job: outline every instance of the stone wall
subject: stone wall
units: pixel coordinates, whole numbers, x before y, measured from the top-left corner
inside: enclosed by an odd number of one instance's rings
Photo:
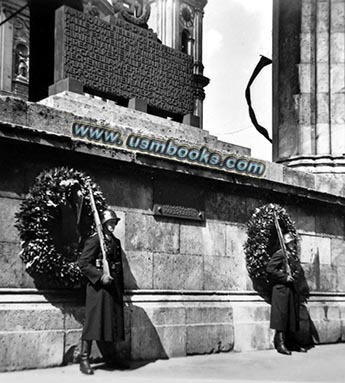
[[[49,366],[75,360],[83,321],[83,293],[78,290],[51,290],[37,285],[25,271],[19,256],[20,246],[17,232],[14,227],[15,213],[34,179],[42,170],[56,166],[70,166],[86,172],[100,185],[109,205],[117,211],[121,219],[116,231],[123,245],[126,293],[126,341],[117,346],[120,353],[131,359],[153,359],[213,352],[237,351],[272,348],[272,334],[269,328],[269,307],[254,291],[246,271],[242,245],[246,241],[245,225],[255,208],[269,202],[275,202],[284,206],[295,221],[301,238],[300,244],[303,264],[313,293],[309,307],[322,342],[334,342],[344,339],[345,263],[344,215],[345,189],[343,184],[325,176],[297,172],[280,165],[267,163],[266,173],[261,178],[222,171],[133,152],[80,142],[76,144],[71,141],[71,124],[77,118],[97,124],[106,121],[111,127],[159,137],[170,137],[190,145],[200,143],[223,153],[236,152],[244,158],[248,150],[220,142],[206,132],[127,109],[99,100],[65,94],[46,101],[46,105],[32,104],[9,98],[0,98],[1,189],[0,196],[1,217],[0,228],[0,320],[7,325],[0,330],[0,370],[8,370]],[[169,189],[178,181],[187,192],[194,188],[204,196],[205,222],[186,221],[181,219],[157,217],[153,211],[157,179]]]

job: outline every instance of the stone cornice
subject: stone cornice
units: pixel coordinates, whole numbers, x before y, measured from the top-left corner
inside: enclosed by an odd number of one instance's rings
[[[164,157],[159,157],[141,152],[136,152],[120,147],[113,147],[109,148],[103,145],[72,139],[71,126],[74,121],[86,118],[38,104],[26,103],[20,100],[6,97],[0,97],[0,138],[12,141],[51,147],[56,149],[99,157],[120,162],[127,166],[138,166],[147,172],[154,172],[158,171],[185,174],[216,182],[229,183],[232,189],[244,188],[254,193],[264,193],[268,196],[280,195],[285,198],[302,200],[311,202],[315,201],[334,206],[345,206],[345,191],[344,182],[336,181],[325,175],[319,175],[297,171],[275,163],[266,162],[266,173],[260,177],[212,168],[197,164],[187,163]],[[198,145],[198,141],[204,139],[205,135],[197,136],[199,129],[192,130],[189,136],[185,126],[181,124],[181,132],[178,130],[173,133],[171,121],[156,118],[149,120],[146,114],[136,112],[137,122],[141,128],[137,133],[147,135],[147,130],[143,130],[144,125],[153,136],[167,135],[169,130],[177,137],[181,134],[181,141],[176,137],[177,142],[188,145]],[[128,122],[134,113],[123,107],[117,111],[124,114],[124,119],[120,120],[120,114],[116,115],[119,125],[122,120]],[[158,131],[159,125],[155,125],[152,121],[160,121],[162,128],[165,124],[169,129]],[[212,138],[209,143],[215,149],[220,143]],[[242,154],[241,158],[251,158]],[[201,145],[206,143],[202,140]]]

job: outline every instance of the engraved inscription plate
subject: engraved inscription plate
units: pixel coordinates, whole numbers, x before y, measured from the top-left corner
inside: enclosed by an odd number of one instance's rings
[[[190,208],[182,206],[164,205],[159,205],[155,204],[154,207],[154,214],[158,216],[162,216],[179,218],[192,220],[203,221],[205,220],[205,216],[204,212],[194,208]]]
[[[193,112],[194,93],[193,76],[193,62],[192,57],[161,44],[153,32],[130,24],[123,20],[115,18],[111,24],[67,7],[62,7],[56,11],[55,82],[68,77],[80,81],[88,92],[115,98],[129,99],[135,97],[147,100],[148,106],[171,114],[184,115]]]

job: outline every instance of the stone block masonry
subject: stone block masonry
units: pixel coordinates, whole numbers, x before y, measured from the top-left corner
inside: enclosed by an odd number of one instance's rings
[[[276,58],[273,62],[273,70],[275,74],[274,87],[274,125],[273,129],[274,145],[274,160],[295,168],[321,174],[328,173],[337,173],[344,174],[344,165],[342,157],[344,152],[345,80],[344,72],[345,58],[344,30],[345,20],[345,3],[341,0],[321,0],[317,1],[303,0],[290,0],[289,5],[283,0],[279,0],[274,3],[275,13],[275,25],[273,35],[276,36],[273,49]]]
[[[235,154],[249,159],[247,149],[220,143],[206,132],[125,108],[87,96],[63,94],[52,97],[43,105],[28,103],[9,98],[0,98],[0,173],[2,181],[0,188],[0,205],[6,214],[1,217],[0,240],[0,321],[7,324],[0,331],[0,371],[58,365],[76,360],[79,350],[79,339],[84,318],[83,297],[79,289],[65,291],[41,286],[27,274],[19,256],[20,246],[18,234],[14,226],[16,213],[34,179],[42,170],[57,166],[69,166],[86,172],[99,184],[109,204],[118,214],[121,220],[116,230],[122,244],[126,294],[126,341],[117,345],[118,352],[125,357],[138,360],[163,358],[206,353],[263,349],[272,347],[272,334],[269,328],[269,307],[253,289],[246,271],[243,245],[246,239],[245,224],[257,207],[273,201],[284,206],[296,223],[301,239],[302,260],[312,292],[310,312],[322,342],[334,342],[344,339],[345,266],[344,255],[345,242],[343,209],[345,204],[344,180],[296,171],[277,164],[267,163],[265,175],[257,177],[214,169],[116,148],[111,149],[95,144],[71,141],[71,126],[76,119],[98,124],[101,120],[113,129],[160,137],[172,137],[176,142],[191,146],[199,143],[227,155]],[[157,216],[153,208],[158,197],[157,188],[163,185],[167,194],[177,183],[181,189],[181,206],[191,200],[182,196],[196,190],[205,219],[200,221],[171,217]],[[95,347],[94,358],[101,357]]]

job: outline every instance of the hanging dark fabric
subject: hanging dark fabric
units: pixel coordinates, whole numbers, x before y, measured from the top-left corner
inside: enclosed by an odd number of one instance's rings
[[[256,116],[251,104],[251,100],[250,87],[251,85],[254,81],[257,76],[264,67],[272,63],[272,60],[264,56],[261,56],[261,58],[259,62],[255,68],[246,88],[245,95],[249,109],[249,115],[252,122],[256,129],[268,140],[272,143],[272,139],[270,138],[268,133],[266,129],[257,122]]]

